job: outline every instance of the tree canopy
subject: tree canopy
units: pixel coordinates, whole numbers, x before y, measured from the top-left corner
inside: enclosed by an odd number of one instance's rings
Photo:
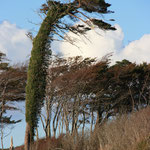
[[[83,59],[83,58],[79,56],[77,57],[60,59],[56,58],[52,63],[53,65],[49,68],[48,75],[46,91],[46,107],[48,107],[47,111],[51,114],[49,119],[53,122],[53,132],[55,137],[55,131],[59,125],[63,127],[63,123],[65,127],[66,133],[77,133],[81,126],[83,127],[82,129],[84,133],[85,124],[91,124],[91,132],[94,125],[100,125],[107,121],[111,117],[126,113],[129,114],[132,112],[136,111],[149,105],[149,99],[150,93],[149,89],[150,75],[149,77],[150,69],[150,64],[143,63],[139,64],[132,63],[127,60],[118,61],[114,65],[110,66],[108,59],[99,61],[98,62],[94,59],[88,58]],[[71,128],[68,127],[71,126]]]

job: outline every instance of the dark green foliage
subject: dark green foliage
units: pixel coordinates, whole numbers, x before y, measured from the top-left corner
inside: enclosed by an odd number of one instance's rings
[[[101,20],[96,19],[92,19],[93,23],[94,24],[98,26],[100,28],[106,30],[117,30],[109,24]]]
[[[82,8],[86,11],[91,13],[92,12],[104,13],[108,13],[109,11],[107,9],[110,5],[111,7],[111,5],[107,3],[103,0],[76,0],[74,1],[78,3],[78,6],[80,2],[81,8]]]
[[[50,16],[52,15],[49,11],[49,13],[43,22],[40,29],[38,34],[34,40],[33,43],[33,47],[30,60],[28,71],[27,81],[26,92],[26,120],[29,124],[31,129],[31,133],[30,133],[33,139],[34,134],[34,130],[37,126],[38,120],[38,115],[40,112],[44,99],[45,92],[45,88],[46,82],[45,84],[46,74],[46,67],[47,69],[45,55],[46,57],[47,50],[45,46],[47,44],[48,40],[47,41],[50,32],[50,28],[52,25],[52,19],[54,19]]]
[[[8,69],[8,65],[9,65],[8,61],[6,57],[6,54],[5,54],[1,52],[0,53],[0,70],[7,70]]]
[[[108,7],[111,5],[102,0],[76,0],[72,1],[72,3],[68,1],[68,4],[61,3],[57,1],[54,1],[50,0],[45,4],[43,4],[40,10],[41,13],[47,15],[49,9],[55,4],[57,6],[57,10],[60,6],[61,7],[65,9],[61,12],[64,12],[66,17],[62,17],[56,25],[54,25],[54,28],[51,33],[55,34],[56,32],[59,37],[58,39],[65,39],[71,43],[73,42],[69,40],[64,37],[64,34],[69,31],[73,32],[73,33],[78,35],[82,34],[86,34],[87,31],[91,30],[93,25],[95,25],[102,29],[107,30],[115,30],[115,28],[110,25],[110,24],[103,21],[100,17],[96,18],[92,18],[91,15],[91,13],[98,13],[102,14],[113,13],[113,12],[108,10]],[[79,21],[83,23],[84,23],[84,25],[78,23]],[[77,23],[76,24],[76,25],[73,24]]]
[[[1,123],[6,124],[4,125],[9,124],[10,125],[11,124],[15,124],[21,122],[21,120],[16,120],[18,121],[12,120],[11,121],[12,116],[8,117],[5,116],[5,117],[0,118],[0,123]],[[0,124],[0,128],[1,128],[1,124]]]
[[[139,110],[140,108],[145,107],[150,104],[149,103],[149,89],[150,75],[149,77],[150,71],[150,65],[144,63],[139,65],[132,63],[127,60],[122,60],[124,61],[118,62],[114,65],[108,68],[108,71],[103,75],[106,79],[104,94],[99,97],[97,97],[99,101],[102,108],[104,103],[105,107],[105,111],[108,111],[108,117],[112,115],[116,115],[116,113],[129,113],[133,111]],[[104,98],[108,99],[104,101],[103,100],[103,96],[105,96]]]

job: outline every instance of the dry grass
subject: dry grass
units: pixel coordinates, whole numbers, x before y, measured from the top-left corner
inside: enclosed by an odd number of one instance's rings
[[[74,141],[75,137],[70,136],[64,140],[63,138],[62,147],[65,150],[150,150],[150,138],[149,140],[150,134],[150,107],[145,108],[147,109],[143,109],[138,112],[132,113],[132,115],[125,115],[119,116],[114,120],[108,123],[107,123],[100,127],[97,127],[94,132],[91,136],[87,136],[90,134],[85,135],[84,137],[80,136],[78,137],[76,141]]]
[[[123,115],[119,117],[115,120],[110,123],[108,123],[103,126],[99,129],[97,129],[96,134],[98,141],[98,142],[100,146],[99,150],[146,150],[150,149],[149,136],[150,138],[150,109],[148,106],[148,108],[138,111],[140,112],[133,113],[129,116],[130,115]]]
[[[35,142],[33,146],[32,145],[32,150],[150,150],[150,107],[147,107],[147,108],[135,113],[132,113],[132,115],[123,115],[108,123],[108,122],[102,126],[101,127],[97,127],[91,135],[87,131],[84,136],[79,135],[75,136],[71,135],[65,135],[58,137],[60,138],[42,139],[38,140],[40,141]],[[23,150],[23,146],[15,149],[19,150]]]

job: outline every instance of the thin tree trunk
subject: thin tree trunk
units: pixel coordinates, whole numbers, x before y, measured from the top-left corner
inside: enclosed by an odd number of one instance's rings
[[[76,101],[76,97],[74,100],[72,110],[73,108],[72,115],[72,134],[74,132],[75,122],[75,113],[76,109],[75,111],[76,107],[75,109]]]
[[[64,116],[65,115],[64,120],[65,118],[65,121],[66,133],[69,134],[69,126],[68,115],[70,115],[65,112]]]
[[[51,138],[51,131],[50,122],[47,127],[47,137]]]
[[[4,96],[6,90],[7,84],[8,83],[6,83],[3,90],[1,95],[2,97],[2,103],[0,116],[1,128],[1,142],[2,150],[3,150],[3,138],[4,134],[3,129],[4,131],[4,126],[3,119],[2,119],[4,111],[5,111],[4,107],[6,102],[5,103]]]
[[[82,133],[82,138],[84,135],[85,123],[85,113],[83,109],[83,120]]]
[[[11,135],[11,142],[9,150],[14,150],[13,143],[13,137]]]
[[[1,142],[2,150],[3,150],[3,125],[2,123],[1,134]]]
[[[90,134],[91,132],[92,134],[93,128],[94,116],[93,110],[92,108],[91,120]]]
[[[49,137],[50,139],[51,135],[51,125],[50,127],[51,119],[51,114],[50,109],[48,113],[47,111],[47,116],[46,127],[47,137]]]
[[[30,142],[30,127],[28,123],[26,125],[25,138],[24,144],[25,148],[23,149],[27,150],[30,150],[31,143]]]
[[[56,137],[56,132],[58,127],[59,119],[62,107],[61,107],[57,114],[55,121],[54,125],[53,123],[54,127],[54,137]]]
[[[51,98],[47,99],[46,104],[46,111],[47,119],[45,120],[46,126],[46,137],[50,137],[49,138],[51,137],[51,125],[50,127],[51,119],[51,111],[52,107],[51,109],[52,103],[51,105],[52,101],[51,100],[53,96],[52,94]]]
[[[36,139],[38,142],[39,138],[38,127],[37,129],[36,127]]]
[[[59,136],[61,132],[61,123],[60,122],[58,126],[59,132]]]
[[[63,134],[63,130],[64,122],[64,111],[63,113],[64,109],[62,112],[62,119],[61,126],[62,124],[61,129],[61,134]]]
[[[130,87],[129,86],[129,90],[131,98],[132,110],[133,111],[134,111],[134,107],[135,103],[134,105],[134,100],[132,92]]]
[[[95,128],[101,124],[102,122],[102,117],[103,111],[100,110],[100,107],[97,111],[97,118],[95,126]]]

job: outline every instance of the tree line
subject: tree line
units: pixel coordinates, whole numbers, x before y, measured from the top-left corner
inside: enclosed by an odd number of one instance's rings
[[[133,63],[127,60],[118,61],[112,65],[110,63],[111,61],[109,55],[99,60],[95,58],[84,58],[80,56],[65,58],[66,57],[53,56],[49,59],[46,80],[46,91],[44,101],[44,107],[40,117],[45,135],[47,137],[57,136],[57,134],[63,133],[76,135],[80,134],[84,135],[85,130],[88,129],[91,133],[97,125],[99,126],[116,116],[125,113],[129,114],[149,105],[150,89],[150,64],[146,63],[139,64]],[[1,93],[0,114],[1,126],[8,124],[14,124],[19,122],[22,120],[11,120],[11,116],[6,115],[7,110],[16,110],[19,109],[8,105],[10,101],[25,101],[25,88],[27,80],[27,65],[11,66],[7,61],[5,55],[1,53],[1,60],[0,89]]]
[[[110,119],[120,114],[126,113],[130,114],[130,113],[138,110],[149,105],[150,87],[150,75],[150,64],[145,63],[139,64],[133,63],[127,60],[117,61],[114,65],[110,65],[110,61],[107,57],[99,61],[95,59],[91,58],[83,58],[80,56],[70,58],[64,58],[54,57],[51,61],[48,71],[45,101],[45,107],[46,113],[41,115],[43,126],[46,136],[56,136],[56,131],[62,133],[66,133],[77,134],[82,131],[83,135],[87,125],[91,133],[96,125],[101,125]]]

